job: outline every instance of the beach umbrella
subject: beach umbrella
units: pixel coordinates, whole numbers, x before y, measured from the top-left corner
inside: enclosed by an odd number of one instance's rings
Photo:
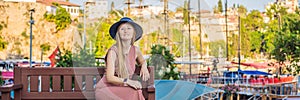
[[[204,94],[216,92],[216,89],[209,87],[206,86],[201,84],[196,84],[191,82],[178,80],[155,80],[156,97],[155,95],[156,100],[188,100],[195,99],[199,97],[204,95]]]

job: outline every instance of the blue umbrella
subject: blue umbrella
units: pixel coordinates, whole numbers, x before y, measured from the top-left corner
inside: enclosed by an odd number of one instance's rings
[[[216,89],[210,87],[204,86],[206,85],[196,84],[191,82],[178,80],[155,80],[156,97],[155,95],[156,100],[189,100],[199,98],[197,97],[204,95],[202,94],[210,93],[214,92]]]

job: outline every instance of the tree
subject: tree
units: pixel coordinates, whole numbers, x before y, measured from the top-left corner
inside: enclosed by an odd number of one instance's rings
[[[246,16],[247,12],[247,8],[245,6],[241,5],[239,5],[238,8],[238,12],[239,16],[244,17]]]
[[[51,47],[49,43],[43,43],[45,44],[41,44],[40,47],[43,52],[44,50],[43,55],[47,53],[46,52],[50,50],[50,46]]]
[[[213,9],[214,14],[216,14],[220,13],[218,9],[217,10],[217,6],[214,6]]]
[[[71,18],[70,14],[66,11],[66,9],[61,7],[59,4],[55,3],[52,4],[55,5],[57,8],[56,13],[55,15],[51,14],[49,14],[45,13],[44,16],[45,19],[50,22],[53,22],[57,25],[56,26],[57,31],[64,29],[70,25],[71,23]]]
[[[112,0],[111,7],[111,12],[115,7],[115,5],[113,1]]]
[[[220,49],[225,50],[225,41],[224,40],[220,40],[218,41],[210,42],[209,44],[210,50],[209,54],[215,56],[216,57],[223,56],[224,57],[225,53],[224,55],[225,52],[222,53],[224,54],[219,55],[220,51],[219,52]],[[234,50],[230,50],[229,48],[229,51],[236,51]]]
[[[57,25],[56,28],[57,30],[61,30],[65,28],[70,24],[71,24],[71,17],[69,13],[67,12],[65,8],[63,8],[59,5],[57,5],[58,8],[56,12],[55,19],[55,24]]]
[[[95,55],[94,54],[89,52],[84,48],[83,48],[77,53],[72,54],[69,50],[68,52],[68,50],[64,52],[64,53],[60,55],[60,58],[58,62],[57,63],[57,67],[95,67],[96,65]]]
[[[289,14],[285,16],[283,16],[283,22],[282,29],[278,32],[276,34],[274,42],[275,49],[272,52],[272,54],[277,61],[280,65],[279,74],[282,74],[282,68],[285,62],[289,62],[291,64],[286,66],[287,70],[288,71],[294,75],[299,74],[300,70],[300,66],[298,63],[300,60],[300,30],[299,26],[300,24],[300,16],[297,14]]]
[[[265,25],[264,22],[263,18],[258,10],[252,10],[245,18],[241,17],[241,37],[241,54],[245,56],[245,57],[249,57],[251,56],[251,52],[258,53],[259,51],[260,44],[262,40],[259,38],[263,35],[265,35],[260,31],[263,31]]]
[[[149,64],[147,65],[154,66],[155,68],[155,78],[158,79],[162,79],[177,80],[179,79],[179,75],[178,68],[174,65],[174,61],[175,61],[174,57],[166,47],[162,45],[155,45],[151,47],[151,55],[147,62]]]
[[[218,3],[218,8],[217,8],[219,12],[223,12],[222,0],[219,0]]]
[[[188,16],[189,12],[188,8],[189,10],[188,6],[189,8],[188,3],[187,1],[184,1],[184,5],[183,14],[184,24],[188,24],[188,20],[189,14]]]
[[[268,17],[272,20],[273,20],[277,17],[278,19],[279,16],[277,15],[283,16],[287,14],[287,8],[284,7],[277,4],[272,4],[266,9],[266,13]]]
[[[100,23],[99,21],[100,24],[98,28],[97,27],[98,31],[96,38],[96,41],[94,45],[95,45],[96,49],[94,52],[95,52],[95,56],[98,58],[104,57],[106,53],[106,52],[109,48],[114,43],[114,39],[110,37],[109,32],[108,34],[110,26],[114,23],[112,22],[116,22],[119,18],[115,17],[117,18],[112,17],[110,18],[103,19]]]

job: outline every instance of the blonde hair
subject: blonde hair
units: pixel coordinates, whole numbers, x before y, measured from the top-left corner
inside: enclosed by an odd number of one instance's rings
[[[125,64],[125,55],[123,51],[123,44],[121,40],[119,33],[120,34],[117,30],[117,32],[115,38],[117,47],[118,59],[118,69],[117,71],[118,77],[125,78],[129,78],[128,66],[125,66],[128,64]],[[132,37],[130,45],[133,45],[135,41],[135,37],[136,33],[135,28],[134,29],[133,37]],[[129,23],[123,23],[120,25],[127,24],[128,24],[132,26],[132,27],[134,26]],[[118,29],[119,31],[119,26]]]

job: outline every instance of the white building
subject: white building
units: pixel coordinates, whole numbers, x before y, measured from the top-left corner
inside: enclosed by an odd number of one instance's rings
[[[130,15],[133,16],[148,18],[152,18],[150,17],[154,15],[159,15],[163,13],[163,7],[159,6],[154,6],[146,4],[141,5],[135,4],[133,6],[132,4],[130,11]]]
[[[86,19],[87,17],[87,20],[96,20],[102,17],[107,17],[108,15],[108,1],[106,0],[87,0],[89,1],[85,2],[85,14],[87,15]]]
[[[50,13],[54,14],[56,13],[56,9],[57,9],[53,4],[54,2],[60,4],[61,6],[62,7],[66,9],[68,13],[69,12],[70,14],[72,19],[78,18],[79,14],[80,14],[79,9],[80,11],[80,7],[79,5],[64,1],[65,0],[38,0],[35,2],[39,3],[47,5],[46,6],[47,13]]]

